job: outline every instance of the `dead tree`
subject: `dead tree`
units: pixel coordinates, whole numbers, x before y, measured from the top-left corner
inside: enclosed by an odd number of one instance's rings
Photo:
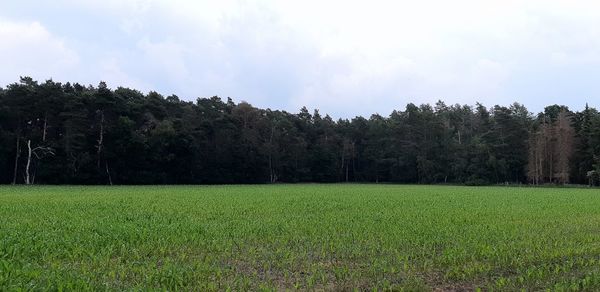
[[[558,116],[555,126],[556,144],[555,143],[556,161],[556,166],[553,175],[557,182],[560,183],[565,184],[569,182],[570,172],[570,159],[572,155],[574,146],[575,132],[571,124],[571,119],[566,111],[561,111]]]
[[[558,116],[556,121],[550,123],[545,116],[542,120],[539,129],[535,132],[531,133],[529,143],[529,151],[527,175],[531,183],[535,184],[548,183],[560,183],[565,184],[569,182],[570,172],[570,161],[574,147],[575,131],[571,124],[571,119],[567,111],[561,111]]]
[[[51,155],[55,155],[55,153],[53,149],[49,147],[42,146],[38,146],[33,148],[31,146],[31,140],[27,140],[28,153],[26,166],[25,173],[25,184],[29,185],[33,183],[33,180],[31,176],[30,171],[32,160],[32,156],[36,156],[34,157],[39,160],[46,156]]]

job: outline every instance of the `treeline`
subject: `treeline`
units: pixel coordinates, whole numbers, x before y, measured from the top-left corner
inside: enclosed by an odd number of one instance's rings
[[[173,95],[165,97],[155,92],[144,94],[136,90],[120,87],[113,91],[102,82],[96,87],[49,81],[40,84],[30,78],[22,78],[19,82],[0,89],[0,183],[34,184],[205,184],[228,183],[320,182],[462,183],[467,184],[524,183],[563,183],[596,184],[600,170],[600,115],[597,110],[586,107],[582,112],[572,112],[567,107],[554,105],[535,115],[519,104],[487,108],[481,105],[447,105],[440,101],[433,106],[408,104],[404,110],[393,110],[388,117],[377,115],[335,120],[328,116],[302,108],[299,113],[256,108],[245,102],[235,104],[231,99],[199,98],[194,102],[184,101]]]

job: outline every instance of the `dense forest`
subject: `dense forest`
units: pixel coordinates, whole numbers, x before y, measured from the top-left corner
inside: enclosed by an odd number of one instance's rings
[[[29,184],[195,184],[305,182],[375,182],[491,184],[503,183],[562,184],[569,183],[597,184],[600,171],[600,115],[596,109],[586,107],[582,112],[572,112],[566,106],[554,105],[546,107],[543,113],[533,114],[520,104],[487,108],[482,105],[447,105],[441,101],[432,106],[409,104],[402,110],[393,110],[389,116],[373,115],[368,118],[360,117],[334,120],[329,116],[302,108],[299,113],[257,108],[245,102],[237,103],[217,97],[199,98],[194,102],[181,100],[175,95],[165,97],[155,92],[144,94],[139,91],[120,87],[112,91],[103,81],[96,87],[67,83],[63,84],[50,80],[40,83],[26,77],[0,90],[0,183]]]

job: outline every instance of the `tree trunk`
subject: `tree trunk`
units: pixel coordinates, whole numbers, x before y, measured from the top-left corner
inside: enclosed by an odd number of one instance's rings
[[[47,111],[44,116],[44,121],[43,132],[42,141],[44,142],[46,141],[47,129]]]
[[[25,182],[27,185],[31,184],[30,177],[30,168],[32,151],[31,146],[31,140],[27,140],[28,154],[26,167],[25,176]]]
[[[97,167],[100,168],[100,164],[101,156],[103,148],[103,144],[104,120],[104,115],[103,111],[100,111],[101,115],[100,127],[99,138],[97,148]]]
[[[346,164],[345,180],[345,182],[348,182],[349,181],[348,164]]]
[[[272,159],[270,152],[269,155],[269,169],[270,183],[273,183],[273,176]]]
[[[353,181],[356,181],[356,159],[355,146],[355,142],[352,142],[351,145],[352,149],[351,147],[352,153],[351,151],[353,173]],[[347,180],[348,182],[348,177]]]
[[[274,127],[271,127],[271,131],[269,141],[269,158],[268,156],[269,162],[269,169],[270,179],[270,183],[274,183],[276,179],[275,176],[273,166],[272,157],[273,147],[273,143]]]
[[[109,173],[109,168],[108,163],[109,162],[105,161],[105,169],[108,177],[108,181],[110,185],[114,185],[113,184],[110,172]]]
[[[16,145],[16,149],[15,158],[14,169],[12,185],[16,184],[18,168],[18,162],[20,155],[20,133],[17,134]]]
[[[554,169],[554,155],[552,149],[549,152],[550,158],[549,175],[549,183],[551,184],[553,183]]]
[[[341,163],[341,174],[343,175],[344,170],[345,158],[345,152],[346,148],[345,147],[345,143],[342,148]]]

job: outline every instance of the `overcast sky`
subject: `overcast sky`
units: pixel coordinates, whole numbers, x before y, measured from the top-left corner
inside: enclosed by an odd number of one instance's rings
[[[217,95],[246,101],[256,106],[296,111],[303,105],[337,117],[368,116],[372,113],[387,115],[394,109],[404,109],[406,103],[432,103],[442,98],[447,104],[481,102],[485,105],[523,103],[532,111],[539,111],[546,105],[558,103],[579,111],[587,103],[600,108],[600,1],[509,0],[469,1],[376,1],[321,0],[275,1],[186,1],[180,0],[148,1],[107,0],[95,1],[18,1],[0,0],[0,86],[4,87],[26,75],[42,81],[48,79],[97,85],[101,79],[111,87],[124,86],[146,91],[155,90],[164,95],[175,94],[186,100]]]

